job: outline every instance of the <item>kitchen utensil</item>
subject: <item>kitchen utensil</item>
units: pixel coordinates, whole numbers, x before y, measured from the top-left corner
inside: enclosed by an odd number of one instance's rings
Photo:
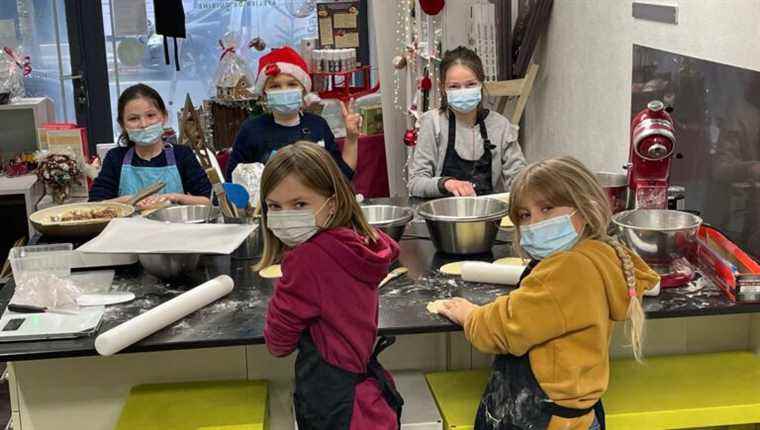
[[[113,291],[115,292],[84,294],[77,298],[77,304],[80,306],[104,306],[128,302],[135,299],[135,294],[131,292],[121,291]]]
[[[512,285],[517,285],[525,268],[524,266],[513,266],[496,264],[484,262],[466,262],[462,265],[461,274],[462,280],[472,282]]]
[[[117,326],[98,336],[95,340],[95,347],[98,353],[106,356],[114,354],[165,327],[230,293],[234,287],[234,282],[232,278],[226,275],[221,275],[161,304],[150,310]]]
[[[418,207],[417,212],[426,222],[430,237],[438,251],[450,254],[471,254],[486,253],[490,251],[499,229],[500,220],[508,213],[508,204],[500,200],[486,197],[449,197],[425,202]]]
[[[194,224],[202,224],[218,218],[218,208],[208,205],[181,205],[163,208],[149,214],[144,217],[151,220],[171,223]]]
[[[393,270],[379,283],[378,288],[381,288],[386,284],[392,280],[397,278],[403,275],[408,272],[408,268],[404,267],[400,267]]]
[[[201,253],[147,253],[138,255],[139,260],[146,272],[161,279],[169,280],[178,278],[196,269],[200,258]]]
[[[647,107],[638,113],[632,120],[630,128],[631,132],[630,139],[628,181],[632,202],[632,207],[643,209],[665,209],[667,205],[667,193],[670,176],[670,167],[676,143],[674,122],[662,102],[657,99],[648,103]]]
[[[42,234],[49,237],[78,238],[84,238],[93,237],[99,234],[108,224],[113,218],[91,219],[72,221],[52,221],[50,217],[56,217],[74,211],[83,211],[100,210],[108,208],[114,209],[117,213],[117,217],[130,217],[135,211],[135,207],[123,203],[103,202],[75,203],[52,207],[37,211],[29,216],[29,221],[36,230]]]
[[[687,257],[695,248],[697,231],[702,223],[702,218],[690,213],[663,209],[635,209],[613,215],[612,220],[620,230],[620,236],[624,243],[649,264],[669,264],[680,258]]]
[[[240,209],[245,209],[248,207],[250,198],[248,191],[241,185],[227,182],[223,184],[224,189],[228,199],[234,206]]]
[[[20,313],[43,313],[47,312],[52,313],[68,315],[76,315],[79,313],[77,311],[44,307],[45,306],[39,306],[23,304],[19,304],[9,303],[7,309],[13,312]]]
[[[141,201],[150,196],[157,193],[164,188],[165,184],[163,181],[158,181],[138,191],[127,203],[129,205],[134,206]]]
[[[369,224],[374,227],[383,231],[396,241],[400,241],[407,224],[414,218],[414,212],[411,208],[398,206],[384,205],[371,205],[367,206],[362,206],[362,210]]]
[[[613,213],[617,213],[627,209],[628,196],[627,175],[623,173],[597,172],[595,174],[596,178],[604,190],[608,198]]]

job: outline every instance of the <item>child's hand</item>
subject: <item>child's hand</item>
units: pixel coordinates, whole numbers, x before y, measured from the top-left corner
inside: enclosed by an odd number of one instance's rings
[[[466,181],[462,181],[454,179],[448,179],[444,184],[444,188],[451,193],[456,196],[474,196],[477,195],[471,182]]]
[[[360,135],[360,130],[362,119],[361,115],[353,112],[353,108],[349,104],[348,108],[343,101],[340,101],[342,113],[346,127],[347,139],[356,140]]]
[[[453,298],[444,302],[442,308],[438,312],[460,326],[464,325],[471,312],[480,307],[462,298]]]

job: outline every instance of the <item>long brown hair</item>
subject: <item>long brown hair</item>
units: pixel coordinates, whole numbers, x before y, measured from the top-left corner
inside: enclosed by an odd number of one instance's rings
[[[441,103],[440,108],[441,112],[445,112],[448,108],[445,84],[446,74],[449,69],[456,65],[460,65],[469,68],[476,76],[481,85],[485,82],[485,73],[483,64],[479,56],[472,50],[463,46],[460,46],[452,50],[445,51],[439,67],[439,71],[441,92]],[[478,108],[479,110],[482,105],[482,101]],[[481,95],[485,96],[485,92]],[[484,86],[482,90],[484,92]]]
[[[526,206],[526,201],[529,197],[538,195],[551,206],[562,206],[574,208],[586,222],[581,234],[583,238],[602,241],[612,246],[621,262],[621,267],[629,293],[636,290],[636,282],[633,263],[625,247],[607,233],[612,214],[609,201],[595,175],[576,159],[571,157],[560,157],[530,164],[517,175],[511,188],[509,216],[515,226],[514,246],[519,255],[525,256],[525,251],[519,246],[521,237],[519,211]],[[645,317],[640,296],[636,293],[631,297],[627,313],[626,328],[630,336],[631,344],[635,358],[641,361]]]
[[[267,213],[266,198],[288,175],[294,175],[304,186],[325,197],[334,197],[335,212],[325,229],[344,227],[352,228],[363,236],[374,242],[378,237],[373,227],[369,225],[349,185],[330,154],[320,146],[308,141],[299,141],[279,149],[267,163],[261,177],[260,188],[261,230],[264,236],[264,246],[262,258],[256,265],[256,271],[280,261],[284,247],[283,243],[277,238],[267,226]]]

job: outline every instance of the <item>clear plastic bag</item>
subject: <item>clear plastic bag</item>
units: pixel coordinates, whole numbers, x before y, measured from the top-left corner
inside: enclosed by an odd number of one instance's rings
[[[55,273],[40,271],[32,271],[18,275],[14,275],[16,286],[11,303],[18,304],[39,306],[49,308],[79,309],[76,299],[82,294],[82,290],[78,287],[70,277],[62,277]]]
[[[260,180],[265,166],[261,163],[240,163],[235,168],[232,174],[232,182],[243,186],[248,191],[250,198],[250,204],[255,207],[257,206],[259,201]]]
[[[227,33],[219,43],[222,50],[220,56],[219,64],[214,79],[214,84],[215,98],[222,100],[249,100],[254,98],[253,89],[255,85],[255,80],[249,69],[247,62],[236,53],[237,42],[233,33]]]

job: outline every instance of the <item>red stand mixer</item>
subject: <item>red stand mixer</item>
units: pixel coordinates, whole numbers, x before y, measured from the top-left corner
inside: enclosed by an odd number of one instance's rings
[[[672,119],[661,101],[650,101],[646,108],[633,117],[631,124],[631,133],[628,175],[629,194],[633,207],[639,209],[667,209],[668,191],[671,160],[674,153],[675,143],[674,127]]]
[[[628,171],[629,201],[634,209],[668,209],[668,192],[671,162],[676,144],[673,121],[662,102],[657,100],[648,103],[647,107],[634,116],[631,123],[631,132]],[[694,268],[684,257],[669,261],[647,261],[661,276],[661,284],[662,288],[682,286],[694,279]]]

